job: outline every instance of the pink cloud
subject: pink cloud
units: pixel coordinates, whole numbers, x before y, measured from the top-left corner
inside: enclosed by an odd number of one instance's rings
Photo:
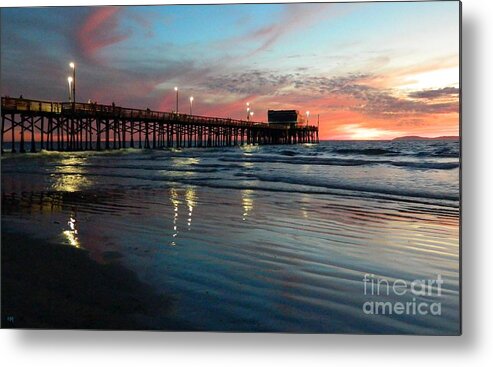
[[[97,7],[87,18],[80,29],[77,33],[77,37],[83,54],[94,57],[98,51],[105,47],[118,43],[128,38],[129,34],[125,34],[119,31],[119,23],[117,15],[122,9],[119,7]]]

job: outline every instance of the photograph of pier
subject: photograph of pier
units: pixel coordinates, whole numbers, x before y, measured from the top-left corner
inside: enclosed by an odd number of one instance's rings
[[[0,8],[1,180],[1,328],[322,333],[457,335],[461,333],[460,295],[460,42],[461,6],[458,1],[409,2],[310,3]]]

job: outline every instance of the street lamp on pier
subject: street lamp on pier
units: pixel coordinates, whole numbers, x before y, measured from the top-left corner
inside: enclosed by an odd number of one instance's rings
[[[194,97],[192,96],[190,96],[190,115],[192,115],[192,108]]]
[[[67,79],[68,83],[68,87],[69,102],[72,102],[72,94],[73,92],[72,87],[73,79],[70,75]]]
[[[306,111],[306,126],[308,127],[310,112],[311,111]]]
[[[73,108],[75,111],[76,93],[75,95],[76,73],[75,64],[74,62],[70,62],[69,65],[73,72],[72,81],[72,98]]]
[[[178,115],[178,88],[179,87],[175,86],[174,89],[176,93],[176,112]]]

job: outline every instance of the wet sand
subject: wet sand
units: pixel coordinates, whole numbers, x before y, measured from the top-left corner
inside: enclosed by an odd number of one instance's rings
[[[11,268],[1,282],[9,288],[3,290],[3,296],[31,317],[15,327],[32,325],[59,328],[87,328],[227,331],[254,332],[293,332],[455,334],[458,323],[457,218],[452,209],[395,202],[350,199],[342,197],[276,194],[254,191],[217,190],[188,187],[184,188],[89,192],[6,195],[2,196],[2,228],[19,235],[2,238],[5,250],[11,253],[2,259]],[[443,316],[393,315],[389,317],[365,315],[361,306],[370,299],[363,292],[363,277],[367,272],[388,279],[431,279],[440,273],[445,281],[442,298]],[[67,234],[68,218],[77,218],[78,234],[75,238]],[[387,297],[375,300],[412,301],[412,296]],[[157,301],[152,289],[159,291],[163,300]],[[21,294],[30,298],[24,303]],[[22,284],[15,284],[20,276]],[[55,246],[47,242],[64,244]]]
[[[170,300],[163,295],[156,294],[151,287],[139,281],[134,273],[115,263],[101,264],[91,259],[86,251],[68,246],[31,239],[23,235],[2,233],[2,271],[2,328],[9,328],[106,329],[153,329],[151,321],[153,314],[166,312],[170,305]]]

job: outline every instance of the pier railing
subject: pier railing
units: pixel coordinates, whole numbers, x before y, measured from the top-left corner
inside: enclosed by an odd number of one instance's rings
[[[231,125],[245,127],[262,125],[262,128],[286,130],[287,126],[271,125],[261,122],[219,117],[215,117],[185,114],[183,113],[155,111],[148,109],[139,109],[122,107],[114,105],[106,105],[94,103],[66,102],[58,102],[7,97],[1,97],[1,103],[2,110],[17,112],[33,113],[62,114],[69,115],[76,114],[83,117],[111,117],[123,119],[162,120],[189,123]],[[316,129],[316,126],[303,126],[303,128]]]
[[[38,112],[53,113],[60,114],[62,111],[62,103],[49,101],[35,100],[21,98],[1,97],[1,106],[2,110],[8,111],[31,112]]]

